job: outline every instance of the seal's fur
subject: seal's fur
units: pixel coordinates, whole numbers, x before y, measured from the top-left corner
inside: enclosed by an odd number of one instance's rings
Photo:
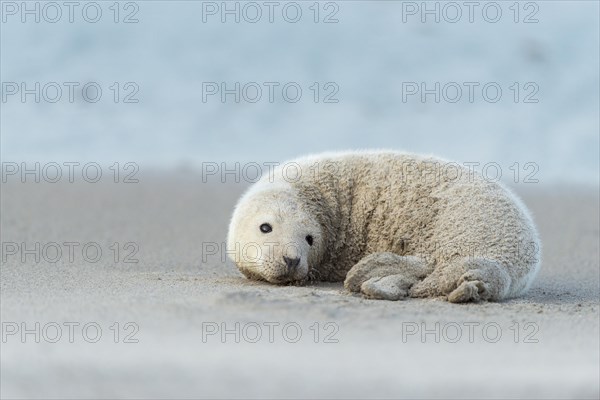
[[[528,288],[538,269],[540,244],[532,219],[523,204],[507,189],[458,164],[431,157],[424,157],[394,152],[349,152],[311,156],[285,163],[271,175],[263,177],[241,200],[235,210],[254,199],[265,198],[264,208],[282,206],[279,194],[285,194],[281,228],[286,236],[274,230],[270,240],[278,241],[284,237],[298,244],[295,255],[306,258],[308,264],[304,276],[293,275],[294,280],[309,278],[330,281],[345,281],[346,288],[376,298],[396,299],[408,295],[415,297],[447,296],[450,301],[496,300],[519,295]],[[237,241],[245,242],[243,229],[259,229],[256,225],[238,229],[240,216],[235,213],[230,226],[229,247]],[[251,277],[275,281],[264,275],[260,262],[250,265]],[[318,240],[311,248],[302,243],[305,228],[311,229]],[[286,211],[295,201],[303,220],[295,224],[293,215],[286,216]],[[300,228],[298,236],[286,234]],[[276,258],[286,254],[279,253],[268,255]]]

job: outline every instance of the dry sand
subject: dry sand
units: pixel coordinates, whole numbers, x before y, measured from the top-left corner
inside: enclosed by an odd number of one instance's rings
[[[599,398],[599,217],[597,188],[526,186],[516,188],[534,214],[544,245],[542,270],[527,296],[501,303],[457,305],[434,299],[411,299],[399,302],[366,300],[345,292],[340,284],[321,284],[303,287],[277,286],[247,281],[218,254],[203,259],[203,243],[223,244],[230,212],[244,184],[203,184],[199,179],[170,175],[148,177],[138,184],[87,183],[63,184],[5,184],[2,188],[1,230],[4,247],[1,274],[1,315],[3,334],[1,357],[1,398],[110,398],[114,397],[161,398],[245,397],[320,398]],[[25,243],[31,248],[37,242],[46,247],[46,259],[55,257],[51,243],[78,242],[72,261],[66,253],[54,264],[27,254],[23,263],[20,252],[13,256],[6,243]],[[84,243],[95,242],[104,252],[99,262],[86,261],[80,252]],[[121,262],[133,247],[123,248],[128,241],[138,244],[137,263]],[[205,335],[214,327],[230,329],[227,335]],[[123,343],[137,326],[137,343]],[[116,242],[120,250],[117,264],[110,246]],[[11,329],[32,329],[24,338]],[[97,343],[89,343],[96,335],[96,327],[103,329]],[[70,343],[68,323],[76,323]],[[39,339],[36,344],[35,323],[40,322]],[[58,324],[63,335],[55,339]],[[251,344],[260,328],[262,336]],[[303,331],[294,344],[298,327]]]

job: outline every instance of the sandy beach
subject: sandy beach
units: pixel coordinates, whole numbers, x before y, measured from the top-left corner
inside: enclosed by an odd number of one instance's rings
[[[1,398],[520,398],[598,398],[600,369],[598,188],[521,185],[515,188],[533,214],[543,242],[542,269],[527,296],[499,303],[456,305],[437,299],[413,299],[397,302],[369,300],[345,292],[341,284],[318,284],[302,287],[278,286],[248,281],[231,265],[224,262],[224,242],[231,210],[246,184],[203,183],[198,176],[171,173],[145,177],[136,184],[101,182],[94,184],[83,182],[26,184],[11,182],[2,185],[1,352]]]
[[[600,399],[600,90],[599,1],[304,1],[123,1],[0,1],[0,55],[0,399],[371,399]],[[442,158],[494,179],[515,183],[513,188],[531,211],[543,242],[541,270],[527,295],[498,303],[450,304],[443,299],[371,300],[345,291],[342,282],[281,286],[247,280],[227,259],[225,240],[233,207],[250,182],[280,164],[314,153],[379,150]],[[420,230],[428,221],[381,230],[373,215],[386,219],[387,207],[373,212],[352,197],[352,203],[369,221],[370,231],[392,238],[400,250],[418,234],[427,239],[438,236]],[[439,214],[435,201],[420,205],[432,219]],[[356,182],[370,176],[358,171],[344,176]],[[87,165],[98,165],[104,173],[95,180]],[[519,228],[506,212],[502,228]],[[326,164],[309,166],[310,173],[328,172]],[[302,234],[307,243],[319,238],[311,231]],[[419,194],[401,203],[412,205],[423,199]],[[469,225],[489,238],[496,232]],[[527,231],[519,230],[519,243],[526,242]],[[487,240],[498,250],[499,240]]]

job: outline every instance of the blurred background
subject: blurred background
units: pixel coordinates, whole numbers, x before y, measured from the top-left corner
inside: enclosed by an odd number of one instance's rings
[[[197,167],[207,161],[281,161],[304,153],[351,148],[390,148],[437,155],[459,161],[498,162],[504,169],[515,163],[536,162],[540,168],[536,176],[542,183],[565,181],[598,183],[599,137],[599,84],[598,1],[478,2],[472,9],[460,3],[426,2],[355,1],[278,3],[271,9],[260,2],[151,1],[78,3],[71,12],[63,5],[47,7],[44,2],[28,2],[2,2],[2,157],[4,161],[131,161],[147,168]],[[97,103],[83,99],[82,87],[93,81],[103,90]],[[286,100],[282,91],[283,85],[292,82],[303,91],[297,103]],[[15,93],[13,83],[35,90],[35,81],[40,83],[41,102],[35,102],[33,94],[26,95],[23,104],[21,86]],[[239,82],[239,103],[234,95],[208,94],[223,82],[230,91]],[[432,93],[421,99],[421,82],[431,91],[439,81],[439,104]],[[52,81],[62,86],[62,95],[57,102],[46,101],[56,97]],[[72,103],[64,82],[77,82]],[[262,87],[262,98],[254,103],[255,86],[248,84],[252,81]],[[273,99],[269,102],[267,82],[275,82]],[[465,81],[476,83],[471,101]],[[492,82],[487,100],[482,92],[483,85]],[[456,84],[463,90],[457,102],[446,101],[456,97]],[[493,102],[495,88],[503,90],[498,101]],[[407,93],[417,87],[417,94]]]
[[[0,303],[0,397],[5,398],[562,398],[599,398],[599,283],[599,3],[595,1],[512,1],[482,2],[338,1],[254,2],[160,1],[30,2],[0,0],[0,154],[2,161]],[[435,155],[465,163],[496,163],[533,213],[543,244],[541,272],[527,295],[500,303],[454,305],[439,299],[409,299],[399,302],[369,300],[346,292],[341,283],[316,283],[300,287],[278,286],[246,280],[226,259],[225,237],[232,209],[248,183],[228,175],[224,185],[199,178],[204,165],[234,168],[235,162],[279,162],[308,153],[359,148],[386,148]],[[279,330],[273,343],[264,335],[258,343],[222,333],[237,326],[298,323],[304,332],[299,342],[286,341]],[[406,323],[424,330],[462,325],[461,341],[417,335],[405,342]],[[35,181],[35,172],[21,178],[23,163],[28,171],[59,163],[63,179]],[[475,340],[469,341],[466,323],[498,326],[503,332],[499,341],[488,340],[478,327]],[[104,176],[96,185],[81,178],[81,164],[100,163]],[[98,342],[86,340],[82,328],[91,322],[103,329]],[[82,251],[90,243],[101,249],[99,260],[89,260]],[[336,342],[324,342],[328,323],[336,328]],[[79,163],[74,182],[68,180],[68,162]],[[78,323],[73,342],[68,339],[65,323]],[[205,341],[205,324],[222,330]],[[57,325],[63,329],[58,342],[52,340]],[[72,260],[66,243],[77,243]],[[61,258],[44,249],[61,249]]]

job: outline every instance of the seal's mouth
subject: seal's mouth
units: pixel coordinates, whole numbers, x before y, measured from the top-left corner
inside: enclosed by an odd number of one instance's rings
[[[238,266],[239,271],[247,278],[251,280],[267,282],[272,284],[281,285],[291,285],[300,286],[305,284],[309,279],[309,273],[303,274],[299,273],[299,271],[292,269],[283,264],[280,264],[278,270],[281,272],[277,275],[266,275],[258,271],[251,268]]]
[[[281,285],[300,285],[304,283],[307,279],[307,274],[303,274],[295,268],[291,268],[284,264],[280,264],[278,269],[282,272],[278,275],[273,275],[263,278],[271,283]]]
[[[306,277],[299,277],[294,274],[283,274],[285,275],[281,275],[272,277],[264,278],[266,280],[271,283],[281,285],[291,284],[292,285],[299,285],[306,281]]]
[[[306,284],[307,280],[306,278],[302,279],[300,279],[292,277],[279,277],[275,278],[271,278],[267,280],[270,283],[282,286],[302,286]]]
[[[252,271],[246,268],[239,268],[240,272],[247,278],[251,280],[267,282],[272,284],[281,285],[303,285],[307,281],[308,277],[299,277],[293,274],[286,273],[281,275],[275,276],[264,276],[254,271]]]

